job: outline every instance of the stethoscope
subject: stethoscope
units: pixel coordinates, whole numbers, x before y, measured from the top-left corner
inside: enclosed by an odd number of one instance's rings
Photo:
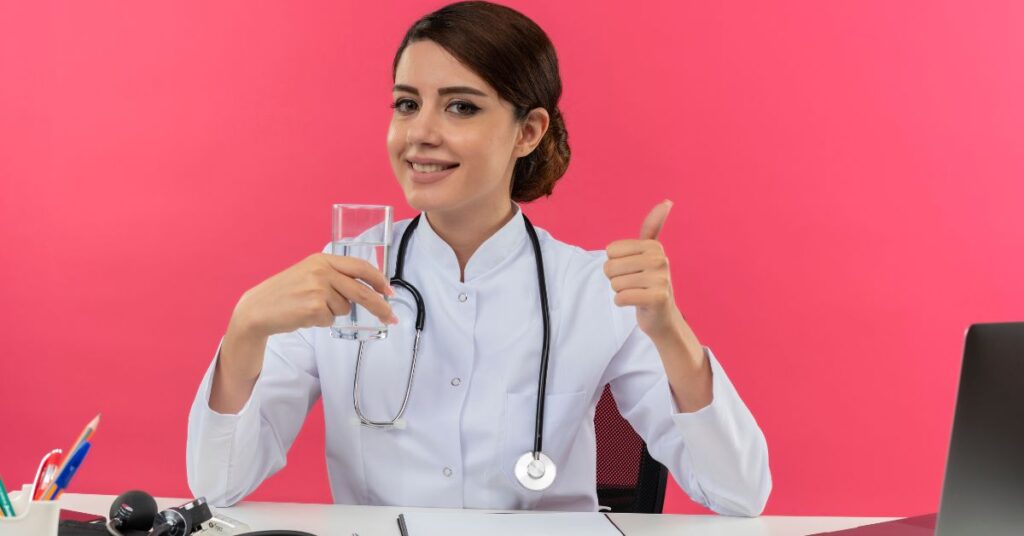
[[[543,323],[543,342],[540,365],[533,449],[519,457],[514,468],[514,474],[521,485],[530,490],[539,491],[547,489],[554,481],[556,474],[556,465],[542,450],[543,416],[550,343],[550,320],[541,248],[534,228],[529,220],[523,215],[524,223],[533,247],[536,264]],[[360,341],[355,369],[353,392],[353,403],[356,414],[361,424],[373,428],[404,428],[403,416],[407,408],[411,392],[425,317],[425,308],[422,296],[414,286],[402,278],[406,251],[408,242],[420,219],[418,214],[406,227],[400,242],[394,278],[390,280],[391,285],[406,289],[414,298],[417,310],[413,351],[405,393],[397,414],[392,420],[376,421],[366,418],[362,412],[360,402],[360,384],[359,379],[365,341]]]

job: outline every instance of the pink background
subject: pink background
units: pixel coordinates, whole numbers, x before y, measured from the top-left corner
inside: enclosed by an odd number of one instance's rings
[[[908,515],[937,509],[965,329],[971,322],[1024,320],[1024,221],[1024,105],[1024,4],[1017,2],[834,2],[513,2],[549,33],[559,53],[565,90],[562,104],[574,153],[571,168],[551,199],[526,206],[530,218],[562,240],[593,250],[637,234],[645,213],[663,197],[677,202],[661,237],[671,258],[679,305],[704,343],[715,350],[766,434],[775,486],[766,514]],[[115,494],[135,486],[163,496],[187,496],[184,450],[188,407],[237,299],[246,289],[324,246],[329,237],[329,207],[334,201],[395,204],[400,219],[413,215],[393,178],[385,151],[393,54],[407,26],[441,2],[11,2],[0,3],[0,388],[4,396],[0,472],[9,484],[29,480],[43,451],[67,445],[94,414],[104,413],[92,453],[70,491]],[[289,466],[269,480],[249,499],[328,502],[322,411],[316,409],[289,455]],[[701,512],[672,484],[666,511]]]

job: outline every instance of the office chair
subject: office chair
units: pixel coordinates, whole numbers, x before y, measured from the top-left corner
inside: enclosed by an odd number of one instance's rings
[[[644,442],[636,433],[628,422],[620,415],[609,387],[607,384],[594,412],[597,452],[597,465],[596,469],[598,502],[601,507],[608,507],[613,512],[646,513],[662,513],[668,470],[651,457]]]

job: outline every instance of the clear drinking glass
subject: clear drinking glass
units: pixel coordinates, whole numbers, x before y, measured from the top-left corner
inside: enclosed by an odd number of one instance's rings
[[[392,235],[392,207],[381,205],[334,204],[332,215],[332,236],[331,253],[335,255],[354,257],[363,259],[378,269],[387,277],[388,273],[388,258]],[[332,337],[353,340],[366,340],[383,339],[387,337],[387,325],[363,306],[354,302],[348,315],[336,316],[331,331]]]

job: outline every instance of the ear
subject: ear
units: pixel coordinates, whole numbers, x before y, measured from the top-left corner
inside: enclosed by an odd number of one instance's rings
[[[543,108],[538,107],[531,110],[524,119],[518,122],[518,129],[517,140],[514,148],[513,155],[518,158],[528,155],[538,146],[548,128],[550,119],[548,112]]]

